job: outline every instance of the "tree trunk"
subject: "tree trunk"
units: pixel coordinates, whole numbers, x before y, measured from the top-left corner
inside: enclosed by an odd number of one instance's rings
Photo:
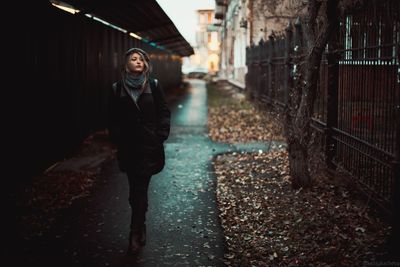
[[[295,189],[302,187],[309,187],[311,183],[311,178],[310,173],[308,167],[308,148],[302,144],[298,142],[298,138],[294,138],[293,141],[288,144],[289,162],[290,175],[292,180],[292,187]]]
[[[311,137],[311,120],[313,113],[313,109],[318,87],[317,86],[322,55],[330,37],[337,24],[337,0],[328,0],[322,4],[322,2],[314,0],[309,0],[308,5],[308,15],[303,21],[303,28],[306,35],[307,43],[303,52],[306,58],[296,57],[302,61],[295,62],[299,70],[295,75],[295,87],[291,89],[286,117],[286,130],[289,158],[289,165],[293,188],[305,187],[309,187],[312,183],[309,167],[309,155],[308,151]],[[319,25],[317,25],[317,16],[319,19]]]

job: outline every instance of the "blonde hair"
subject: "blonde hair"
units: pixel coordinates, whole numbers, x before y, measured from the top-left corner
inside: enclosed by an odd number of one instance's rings
[[[145,86],[147,84],[152,68],[151,69],[150,59],[147,53],[143,50],[139,48],[134,47],[127,50],[125,54],[125,62],[123,72],[125,76],[126,71],[126,67],[130,56],[135,53],[139,54],[143,60],[144,64],[144,68],[143,72],[144,78],[143,86]]]

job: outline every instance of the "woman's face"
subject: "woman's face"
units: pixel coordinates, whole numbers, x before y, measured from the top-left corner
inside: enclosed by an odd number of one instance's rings
[[[140,54],[133,52],[128,58],[127,64],[126,65],[126,69],[127,71],[135,74],[142,73],[144,70],[144,65],[145,67],[144,60]]]

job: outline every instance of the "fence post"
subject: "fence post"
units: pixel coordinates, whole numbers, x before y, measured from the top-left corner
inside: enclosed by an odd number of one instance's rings
[[[301,23],[299,17],[295,22],[294,24],[295,28],[293,42],[294,40],[294,51],[296,52],[296,56],[300,55],[302,54],[303,46],[303,33]],[[296,63],[297,65],[297,62]]]
[[[268,70],[268,80],[267,84],[268,84],[267,100],[268,105],[269,105],[273,104],[274,94],[274,82],[273,71],[274,65],[273,67],[274,53],[274,46],[275,48],[274,41],[275,41],[273,33],[269,35],[268,48],[268,62],[267,66]]]
[[[284,99],[285,107],[288,103],[289,91],[292,86],[293,86],[292,79],[291,70],[292,60],[291,56],[292,42],[293,35],[292,26],[290,23],[286,29],[285,28],[286,33],[285,46],[285,71],[284,78],[285,76],[284,86],[284,90],[285,90],[284,95]]]
[[[300,20],[301,19],[297,18],[294,24],[293,45],[292,67],[292,88],[296,87],[298,84],[297,74],[300,70],[299,66],[300,66],[301,62],[300,58],[303,54],[303,49],[304,51],[303,44],[303,33],[301,25]]]
[[[249,69],[250,61],[250,51],[251,51],[249,46],[246,46],[245,51],[245,63],[247,71],[246,70],[245,77],[245,93],[247,93],[249,89],[249,83],[248,83],[250,79],[250,67]]]
[[[255,75],[254,65],[255,63],[255,47],[253,42],[251,42],[250,46],[247,50],[246,56],[247,60],[246,65],[247,63],[247,68],[248,70],[246,76],[246,98],[252,101],[254,99],[255,83],[254,77]]]
[[[264,59],[265,55],[267,52],[266,48],[267,44],[262,38],[259,43],[259,70],[258,77],[260,82],[259,83],[259,91],[258,89],[259,96],[256,103],[262,106],[263,104],[263,100],[265,88],[265,82],[264,63]]]
[[[400,115],[400,90],[396,90],[396,98],[395,129],[395,155],[393,165],[393,177],[394,181],[393,184],[394,188],[393,193],[393,205],[392,212],[393,210],[392,229],[390,244],[390,247],[392,256],[397,257],[396,259],[400,259],[400,257],[397,250],[400,245],[400,177]],[[397,89],[400,89],[400,73],[398,73],[397,81]],[[398,58],[397,59],[400,63],[400,53],[397,54]],[[397,52],[399,47],[397,44]]]
[[[335,165],[333,162],[337,149],[337,145],[333,137],[333,128],[336,128],[338,124],[338,102],[339,70],[339,55],[337,51],[338,47],[338,33],[334,33],[331,39],[328,43],[327,59],[328,65],[328,74],[327,99],[327,121],[325,131],[325,149],[326,161],[327,167],[331,169],[335,169]]]

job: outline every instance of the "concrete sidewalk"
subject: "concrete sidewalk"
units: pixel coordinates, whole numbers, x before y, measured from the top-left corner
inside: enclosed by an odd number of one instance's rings
[[[171,134],[165,145],[166,153],[166,165],[163,171],[152,178],[149,191],[149,210],[147,216],[148,241],[142,252],[136,257],[126,255],[128,240],[130,209],[128,202],[128,184],[125,174],[120,172],[113,156],[114,149],[105,143],[103,134],[96,135],[87,143],[86,152],[57,164],[49,171],[54,172],[70,171],[77,172],[90,170],[96,172],[96,181],[87,196],[74,200],[71,206],[59,212],[51,229],[42,236],[28,240],[20,240],[22,256],[17,258],[18,266],[115,266],[224,266],[223,257],[225,250],[224,236],[220,225],[215,193],[216,181],[212,167],[212,158],[220,153],[239,150],[250,151],[261,149],[266,150],[266,144],[261,143],[238,146],[215,143],[210,140],[207,133],[207,94],[205,82],[200,80],[192,80],[186,93],[170,102],[172,114]]]

